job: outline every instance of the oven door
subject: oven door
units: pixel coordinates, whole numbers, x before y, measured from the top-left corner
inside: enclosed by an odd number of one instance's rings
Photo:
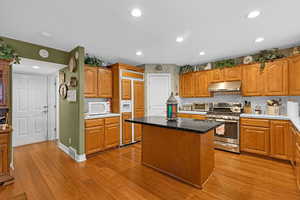
[[[239,144],[239,122],[234,120],[230,120],[216,119],[216,121],[220,121],[225,122],[224,134],[218,134],[216,130],[215,133],[215,140],[218,141],[222,142],[235,144]]]

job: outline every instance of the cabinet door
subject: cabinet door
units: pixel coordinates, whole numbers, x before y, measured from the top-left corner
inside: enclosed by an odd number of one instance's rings
[[[242,70],[242,90],[243,96],[262,96],[264,91],[263,72],[261,72],[259,64],[254,64],[252,65],[244,66]]]
[[[142,125],[140,124],[134,124],[134,140],[136,141],[140,141],[142,136]],[[138,110],[135,110],[134,116],[137,118],[142,117],[144,117],[144,110],[142,109]]]
[[[95,127],[85,128],[85,151],[87,155],[93,153],[98,152],[104,149],[104,126],[99,126]]]
[[[288,61],[290,61],[289,66],[289,95],[291,95],[300,96],[300,61],[300,56],[299,56],[292,58]]]
[[[108,69],[100,68],[98,68],[98,97],[105,98],[112,98],[112,71]]]
[[[131,143],[132,139],[132,123],[126,122],[125,121],[126,119],[130,119],[132,115],[132,113],[122,113],[122,117],[123,121],[122,125],[123,139],[123,144],[127,144]]]
[[[265,90],[265,95],[272,96],[286,96],[288,93],[288,61],[286,60],[282,60],[278,61],[272,62],[267,63],[265,68],[264,70]]]
[[[85,97],[97,97],[98,93],[98,89],[97,78],[98,74],[97,73],[97,67],[90,67],[86,66],[84,67],[85,83],[85,87],[84,94],[85,92]]]
[[[127,79],[122,79],[121,84],[122,84],[122,88],[121,92],[122,94],[122,99],[125,100],[131,100],[131,80]]]
[[[8,148],[7,144],[0,144],[0,175],[7,174],[9,169],[8,166]]]
[[[295,165],[295,155],[296,139],[296,134],[297,134],[295,129],[294,128],[292,124],[290,124],[289,126],[288,137],[289,135],[288,140],[288,158],[290,162],[294,167]]]
[[[257,127],[245,126],[241,126],[241,150],[247,152],[259,154],[264,155],[269,155],[269,128]]]
[[[119,124],[113,124],[111,125],[106,125],[105,128],[105,146],[106,150],[108,148],[117,147],[119,145],[120,141],[120,128]]]
[[[184,88],[184,74],[180,74],[179,79],[179,96],[181,97],[185,97]]]
[[[224,80],[227,81],[237,81],[241,80],[242,73],[241,71],[241,67],[239,66],[237,67],[224,68]]]
[[[139,109],[145,110],[144,109],[144,82],[142,81],[134,81],[134,110]]]
[[[7,107],[9,103],[10,90],[9,87],[9,72],[10,70],[9,63],[8,61],[0,60],[0,107]]]
[[[210,95],[209,90],[208,92],[208,87],[209,81],[208,72],[204,71],[202,72],[196,72],[194,76],[194,97],[209,97]]]
[[[299,189],[300,189],[300,147],[297,145],[295,148],[295,171],[297,184]]]
[[[270,136],[270,156],[275,158],[288,160],[288,144],[289,140],[288,135],[289,137],[289,132],[288,122],[286,121],[273,120],[271,121]]]
[[[215,70],[211,70],[210,73],[210,82],[223,82],[224,80],[224,70],[222,69],[213,69]]]

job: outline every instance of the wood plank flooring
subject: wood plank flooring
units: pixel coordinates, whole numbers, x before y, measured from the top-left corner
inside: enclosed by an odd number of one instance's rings
[[[209,180],[204,184],[204,188],[200,190],[155,171],[140,164],[141,154],[141,146],[138,144],[109,151],[98,155],[83,163],[76,163],[56,147],[55,142],[45,142],[16,148],[14,156],[15,160],[15,174],[16,182],[12,185],[0,188],[0,199],[3,200],[24,192],[28,195],[28,199],[33,200],[80,200],[114,200],[118,199],[127,200],[156,200],[160,199],[173,200],[300,200],[300,194],[297,189],[295,177],[291,166],[287,164],[248,155],[238,155],[220,151],[216,151],[216,168]]]

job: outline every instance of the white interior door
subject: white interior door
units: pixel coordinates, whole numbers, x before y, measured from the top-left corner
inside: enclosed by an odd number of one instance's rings
[[[33,75],[21,74],[13,73],[13,130],[13,146],[17,146],[21,145],[34,143],[47,140],[47,77],[42,75]]]
[[[166,112],[166,102],[171,92],[171,77],[169,73],[149,73],[147,76],[147,93],[148,111],[148,115],[151,116],[165,116]]]
[[[56,87],[57,72],[56,74],[48,75],[47,79],[48,77],[48,140],[53,140],[57,139],[57,128],[56,119],[57,111],[56,113],[57,107],[57,101],[56,97],[58,89]]]

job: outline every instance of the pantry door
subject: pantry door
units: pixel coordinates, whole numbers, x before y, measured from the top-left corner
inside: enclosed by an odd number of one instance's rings
[[[147,95],[148,113],[146,113],[150,116],[165,116],[166,114],[166,102],[171,93],[171,77],[169,73],[149,73],[147,77]]]
[[[13,73],[13,130],[13,146],[17,146],[39,142],[47,140],[47,114],[48,110],[47,105],[47,76],[41,75],[33,75],[21,74]]]

